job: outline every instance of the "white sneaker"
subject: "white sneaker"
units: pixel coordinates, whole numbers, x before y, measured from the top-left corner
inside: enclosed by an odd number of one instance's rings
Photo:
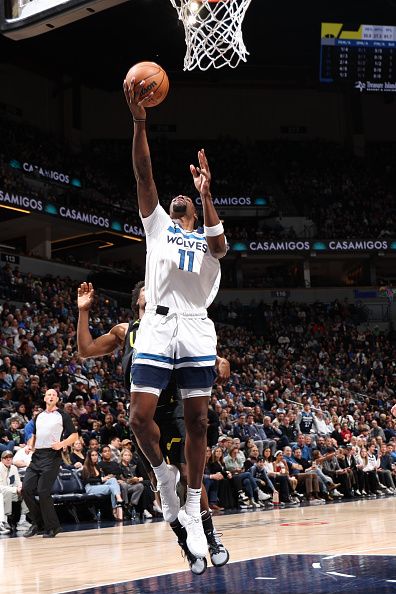
[[[220,538],[220,534],[214,529],[212,533],[207,533],[206,536],[208,543],[209,548],[209,552],[211,559],[212,564],[216,567],[220,567],[224,565],[228,562],[229,558],[229,553],[222,543]]]
[[[332,493],[333,496],[339,498],[343,498],[344,496],[343,494],[338,491],[339,490],[334,489]]]
[[[153,510],[157,513],[161,515],[163,514],[162,510],[156,500],[155,500],[153,504]]]
[[[152,519],[153,517],[151,513],[146,509],[144,509],[143,512],[143,517],[146,519]]]
[[[23,531],[28,530],[31,526],[31,524],[26,520],[22,521],[19,521],[17,524],[17,528],[16,526],[17,531]]]
[[[271,499],[271,495],[268,494],[264,492],[260,489],[258,489],[258,497],[259,501],[266,501],[270,499]]]
[[[11,530],[7,528],[4,524],[5,523],[0,523],[0,535],[8,534],[12,531]]]
[[[201,515],[195,517],[187,514],[185,510],[185,505],[180,510],[177,517],[181,525],[186,529],[187,535],[186,543],[189,550],[195,557],[205,557],[208,551],[208,543],[203,528]]]
[[[165,521],[170,522],[174,521],[177,517],[180,507],[180,501],[176,491],[176,486],[180,479],[180,474],[176,467],[167,464],[169,471],[169,477],[166,482],[158,483],[157,487],[160,493],[163,517]]]

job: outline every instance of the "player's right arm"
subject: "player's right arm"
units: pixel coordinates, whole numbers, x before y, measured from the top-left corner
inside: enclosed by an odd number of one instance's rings
[[[152,167],[149,147],[147,138],[145,120],[146,122],[146,111],[143,104],[152,97],[153,93],[149,93],[145,98],[139,101],[139,94],[144,81],[142,81],[137,85],[134,84],[135,80],[133,77],[130,85],[124,80],[123,88],[126,100],[134,121],[134,131],[132,149],[132,159],[133,169],[137,185],[138,202],[140,213],[143,218],[147,218],[152,214],[158,203],[158,195],[152,172]]]
[[[78,298],[77,300],[79,312],[79,316],[77,328],[77,341],[79,354],[85,358],[90,357],[101,356],[112,353],[118,347],[123,346],[128,324],[119,324],[115,326],[106,334],[94,339],[92,337],[89,330],[89,311],[93,301],[94,295],[94,290],[91,283],[82,283],[78,289]]]

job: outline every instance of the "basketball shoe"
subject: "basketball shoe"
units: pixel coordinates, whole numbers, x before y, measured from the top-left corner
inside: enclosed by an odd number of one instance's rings
[[[191,516],[186,513],[184,505],[180,510],[177,517],[180,523],[186,530],[187,534],[186,543],[188,548],[192,555],[203,558],[208,551],[208,543],[203,528],[201,515],[197,516]]]
[[[176,521],[170,523],[171,528],[177,537],[179,546],[181,547],[183,557],[187,559],[191,572],[196,575],[200,575],[204,573],[207,567],[207,561],[205,557],[195,557],[189,550],[186,543],[187,535],[186,529],[181,525],[178,519],[174,520]]]

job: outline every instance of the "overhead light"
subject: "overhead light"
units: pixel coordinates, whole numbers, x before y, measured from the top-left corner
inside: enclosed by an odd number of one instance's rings
[[[31,211],[15,207],[8,206],[1,203],[0,208],[2,208],[15,211],[24,213],[29,214],[31,214]]]

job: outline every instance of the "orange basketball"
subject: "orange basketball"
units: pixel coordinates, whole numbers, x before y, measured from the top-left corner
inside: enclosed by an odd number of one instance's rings
[[[127,83],[130,84],[132,78],[135,78],[135,85],[144,79],[145,83],[140,93],[140,99],[142,99],[150,93],[154,94],[148,101],[144,103],[144,107],[152,107],[161,103],[167,95],[169,88],[169,80],[167,75],[160,65],[153,62],[146,61],[144,62],[140,62],[131,67],[126,76]]]

